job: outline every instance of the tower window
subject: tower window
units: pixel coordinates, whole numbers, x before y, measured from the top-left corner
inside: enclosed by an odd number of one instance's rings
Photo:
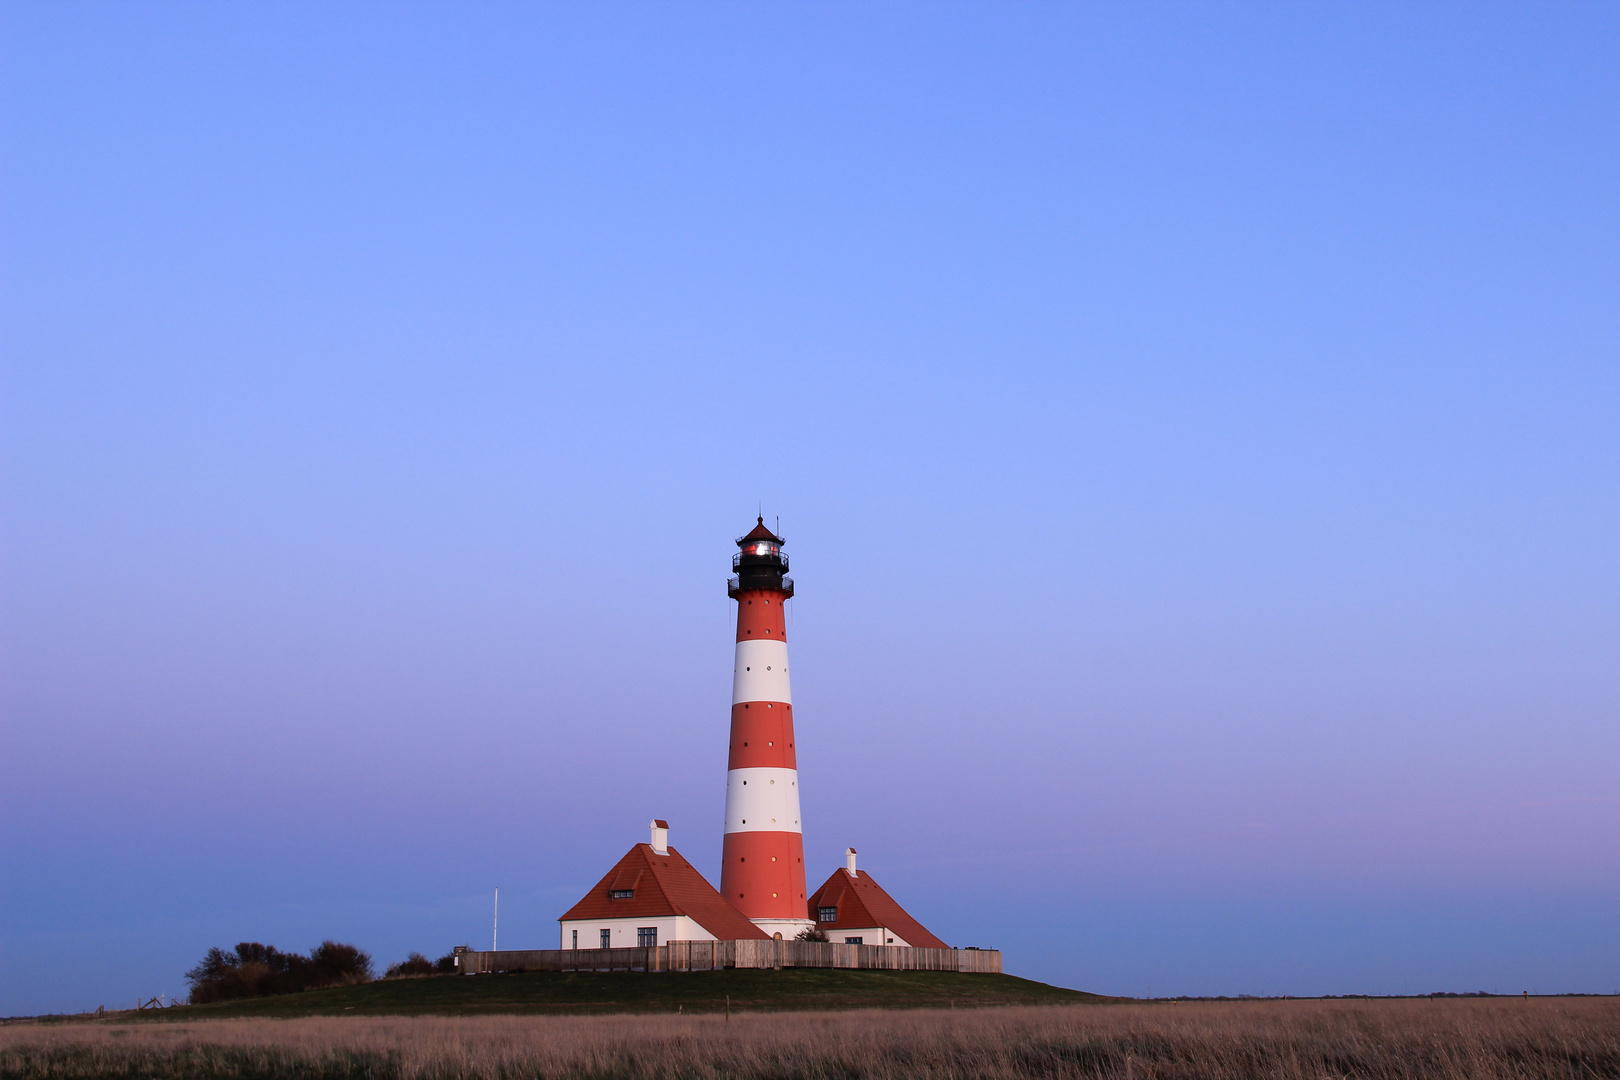
[[[823,906],[818,908],[818,922],[829,923],[836,922],[838,910],[836,906]]]

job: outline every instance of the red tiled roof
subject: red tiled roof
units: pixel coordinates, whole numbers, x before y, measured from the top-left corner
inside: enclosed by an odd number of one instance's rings
[[[949,948],[946,943],[931,933],[911,916],[880,886],[864,870],[853,876],[846,869],[838,869],[809,900],[809,911],[815,915],[822,906],[837,908],[837,921],[828,923],[818,923],[819,928],[832,934],[836,930],[882,927],[895,931],[898,936],[914,947]]]
[[[738,544],[756,540],[767,540],[779,543],[783,541],[763,525],[763,520],[762,516],[758,518],[758,523],[754,529],[739,539]]]
[[[560,917],[560,921],[683,915],[691,918],[719,940],[754,939],[769,937],[733,907],[671,846],[667,855],[656,855],[649,844],[637,844],[577,903]],[[635,890],[633,898],[612,900],[609,893],[616,890]]]

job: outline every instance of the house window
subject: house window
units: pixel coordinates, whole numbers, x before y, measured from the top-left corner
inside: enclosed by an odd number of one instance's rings
[[[611,933],[610,929],[605,928],[600,930],[600,948],[606,949],[611,947]]]
[[[844,943],[849,944],[859,945],[863,944],[863,938],[858,936],[853,937],[844,937]]]
[[[572,931],[572,943],[571,948],[578,950],[578,941],[579,933],[577,929]]]
[[[637,927],[637,945],[642,948],[657,947],[657,927]]]
[[[824,906],[818,908],[818,922],[829,923],[837,921],[837,906]]]
[[[610,891],[610,899],[614,900],[627,899],[634,899],[634,889],[614,889]]]

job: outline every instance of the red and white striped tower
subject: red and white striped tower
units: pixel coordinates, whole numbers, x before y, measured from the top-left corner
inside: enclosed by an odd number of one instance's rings
[[[794,588],[781,547],[784,541],[765,527],[761,516],[755,529],[736,541],[740,549],[732,563],[737,575],[728,580],[728,594],[739,603],[721,882],[723,897],[765,932],[788,939],[816,925],[808,916],[784,607]]]

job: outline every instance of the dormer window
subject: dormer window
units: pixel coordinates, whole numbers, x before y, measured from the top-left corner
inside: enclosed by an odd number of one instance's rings
[[[638,885],[642,875],[641,871],[627,868],[618,872],[610,884],[609,895],[610,900],[624,900],[633,899]]]
[[[827,923],[837,922],[838,910],[836,906],[824,906],[818,908],[818,922]]]

